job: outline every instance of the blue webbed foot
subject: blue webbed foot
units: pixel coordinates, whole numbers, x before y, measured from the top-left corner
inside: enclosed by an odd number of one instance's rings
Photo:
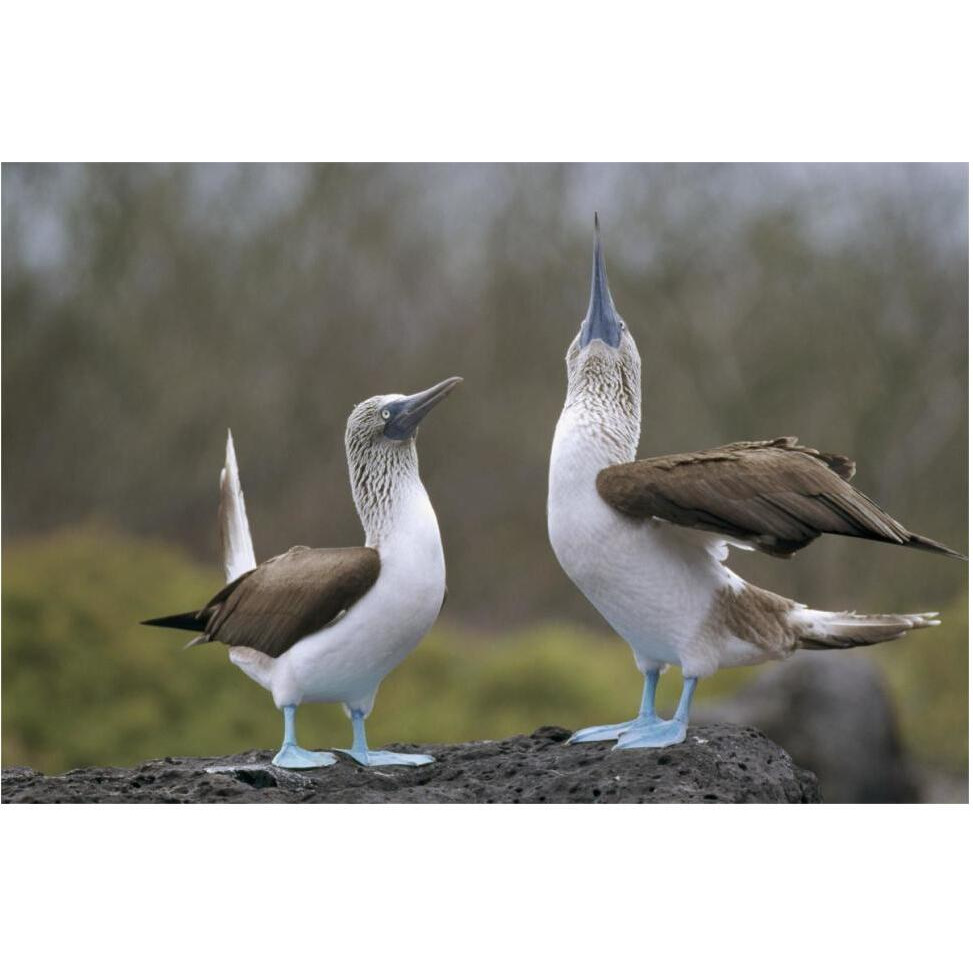
[[[614,749],[662,748],[683,742],[686,738],[687,728],[687,723],[680,720],[674,719],[666,721],[659,720],[653,724],[646,726],[634,726],[621,734]]]
[[[425,754],[397,753],[389,751],[373,751],[368,748],[365,727],[365,713],[359,709],[350,709],[349,713],[353,726],[353,743],[351,749],[340,749],[363,766],[371,767],[382,766],[420,766],[434,762],[434,757]]]
[[[341,749],[340,752],[347,754],[363,766],[373,767],[378,766],[420,766],[434,762],[434,757],[423,754],[397,753],[386,751],[379,751],[348,749]]]
[[[307,750],[293,743],[285,743],[271,762],[276,766],[289,769],[306,769],[333,765],[336,761],[335,756],[329,752],[316,752]]]
[[[614,740],[618,740],[624,733],[650,727],[662,721],[655,713],[655,699],[660,670],[654,669],[645,673],[642,701],[638,715],[633,719],[622,723],[596,726],[579,730],[569,738],[568,743],[581,743]]]
[[[666,721],[658,720],[649,726],[633,726],[621,734],[614,749],[659,748],[667,747],[684,741],[687,733],[691,703],[697,683],[697,677],[684,677],[682,694],[673,719]]]
[[[589,727],[575,732],[566,743],[581,743],[614,740],[618,740],[622,734],[632,729],[651,726],[661,721],[658,717],[651,715],[646,715],[621,723]]]

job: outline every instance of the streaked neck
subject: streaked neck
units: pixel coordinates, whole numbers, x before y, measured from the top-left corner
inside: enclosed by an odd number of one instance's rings
[[[624,408],[622,404],[601,397],[590,398],[582,393],[574,396],[566,403],[558,423],[555,435],[552,462],[560,458],[566,459],[579,468],[599,470],[607,466],[635,460],[640,434],[640,412]]]
[[[407,528],[410,517],[430,503],[419,475],[418,462],[414,441],[404,445],[397,445],[374,449],[357,456],[349,452],[349,471],[354,501],[365,532],[367,546],[379,548],[390,540],[397,532]]]
[[[579,352],[576,342],[572,344],[567,356],[568,378],[566,399],[555,438],[555,448],[559,437],[573,442],[572,452],[587,455],[588,465],[606,466],[634,460],[639,442],[641,415],[641,377],[640,358],[631,341],[618,353],[606,350],[598,342]]]

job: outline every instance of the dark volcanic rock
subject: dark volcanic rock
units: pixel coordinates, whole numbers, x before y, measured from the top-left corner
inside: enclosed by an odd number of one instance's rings
[[[24,767],[3,770],[2,802],[203,803],[623,803],[816,803],[821,800],[814,775],[794,765],[788,754],[754,728],[723,725],[692,726],[686,743],[662,750],[611,751],[610,743],[565,746],[569,731],[547,726],[529,735],[502,740],[422,747],[436,757],[436,763],[418,768],[363,768],[339,753],[337,765],[301,772],[276,769],[269,762],[273,752],[259,750],[222,758],[164,758],[132,768],[86,768],[49,778]],[[390,750],[415,751],[416,747],[391,745]]]

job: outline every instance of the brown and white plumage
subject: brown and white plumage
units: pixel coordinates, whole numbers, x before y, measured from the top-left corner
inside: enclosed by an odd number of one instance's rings
[[[334,623],[368,592],[379,577],[380,559],[377,550],[368,547],[319,549],[298,546],[242,573],[225,586],[199,611],[149,620],[143,624],[203,632],[190,645],[217,642],[250,649],[274,660],[304,638]]]
[[[402,626],[395,613],[422,620],[426,629],[441,607],[445,590],[442,550],[436,518],[419,477],[414,431],[421,418],[459,382],[452,378],[415,397],[377,396],[358,405],[347,422],[346,447],[352,491],[367,536],[363,547],[314,549],[298,546],[256,566],[232,437],[228,434],[226,460],[220,479],[220,541],[227,584],[200,610],[151,620],[144,624],[202,632],[193,644],[218,640],[234,649],[230,658],[273,692],[279,705],[323,698],[369,707],[378,682],[414,643],[412,621]],[[338,685],[328,687],[329,680],[307,670],[314,668],[312,657],[324,651],[320,669],[338,668]],[[373,605],[366,596],[391,572],[388,582],[396,588]],[[365,645],[360,645],[358,610],[348,623],[343,617],[360,604],[367,616],[376,612],[374,621],[364,617]],[[382,647],[389,638],[403,647],[387,653]],[[341,662],[344,651],[353,653],[358,665]],[[394,636],[398,626],[402,628],[402,639]],[[328,630],[340,622],[334,636]]]
[[[349,710],[355,729],[354,758],[364,763],[424,763],[431,757],[367,751],[363,722],[371,710],[379,684],[416,646],[438,616],[445,595],[445,565],[437,519],[419,476],[414,434],[421,419],[460,382],[456,377],[413,396],[376,396],[356,406],[347,423],[345,441],[352,492],[366,536],[362,547],[326,549],[296,547],[256,566],[232,439],[228,436],[226,462],[220,478],[220,538],[226,585],[198,611],[149,620],[145,624],[202,632],[192,643],[221,642],[230,647],[230,660],[271,693],[285,715],[285,742],[275,761],[283,766],[321,766],[324,758],[297,747],[293,737],[293,712],[303,701],[340,702]]]
[[[725,565],[728,544],[787,558],[827,532],[960,557],[954,550],[907,529],[849,483],[856,469],[852,460],[799,444],[793,436],[758,442],[738,442],[712,449],[636,460],[641,418],[640,358],[632,336],[616,310],[610,294],[596,221],[591,298],[587,314],[567,353],[567,397],[555,432],[549,473],[548,528],[553,549],[565,572],[631,647],[646,678],[645,714],[630,723],[581,731],[574,740],[620,739],[620,746],[664,746],[683,738],[694,681],[723,668],[782,658],[800,648],[842,648],[896,639],[911,630],[938,624],[933,613],[865,615],[815,610],[747,583]],[[655,680],[665,664],[679,664],[689,685],[675,720],[651,729]]]
[[[796,437],[784,437],[773,440],[735,443],[701,451],[650,458],[606,467],[597,475],[596,486],[601,498],[621,513],[638,518],[654,517],[675,525],[707,531],[740,540],[768,554],[787,558],[823,534],[844,535],[963,557],[943,545],[908,530],[849,483],[856,470],[853,460],[798,444]]]
[[[368,547],[321,549],[294,547],[287,552],[267,561],[236,579],[216,594],[198,614],[208,641],[250,647],[272,658],[277,658],[300,640],[335,622],[372,588],[380,574],[380,559],[377,551]]]

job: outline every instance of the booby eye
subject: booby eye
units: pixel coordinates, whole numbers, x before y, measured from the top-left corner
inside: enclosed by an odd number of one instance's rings
[[[390,409],[383,409],[381,412],[381,418],[384,420],[388,420],[391,416]]]

